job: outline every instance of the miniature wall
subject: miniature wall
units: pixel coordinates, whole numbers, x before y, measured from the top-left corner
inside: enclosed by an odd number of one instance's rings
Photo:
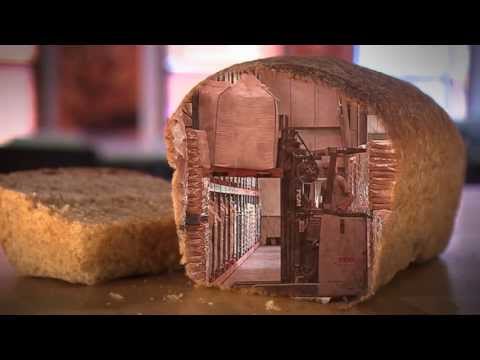
[[[259,75],[259,79],[264,83],[279,100],[279,113],[288,116],[290,127],[294,127],[298,129],[306,144],[311,150],[315,150],[328,147],[340,147],[342,141],[340,123],[337,115],[338,99],[336,91],[313,83],[314,82],[298,79],[291,79],[289,75],[284,73],[277,73],[273,71],[262,71]]]

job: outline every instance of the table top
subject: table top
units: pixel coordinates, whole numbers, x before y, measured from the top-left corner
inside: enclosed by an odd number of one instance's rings
[[[344,310],[335,305],[327,305],[290,299],[241,294],[225,290],[209,289],[195,287],[181,272],[153,276],[122,279],[94,286],[72,285],[58,280],[18,277],[0,250],[0,314],[121,314],[136,315],[169,314],[311,314],[480,314],[480,202],[480,186],[467,185],[464,190],[454,232],[448,247],[439,257],[425,264],[412,266],[396,275],[391,282],[379,290],[373,298],[348,310]],[[274,309],[266,310],[270,299],[274,301]]]

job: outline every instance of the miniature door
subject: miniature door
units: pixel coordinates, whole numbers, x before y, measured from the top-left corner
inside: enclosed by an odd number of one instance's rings
[[[364,291],[366,285],[367,263],[367,233],[366,218],[362,217],[343,217],[332,215],[322,215],[321,230],[319,246],[318,276],[320,285],[321,292],[331,294],[331,296],[343,296],[356,295]]]

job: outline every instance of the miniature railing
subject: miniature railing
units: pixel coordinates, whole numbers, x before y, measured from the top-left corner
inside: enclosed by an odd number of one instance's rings
[[[240,261],[250,251],[259,244],[260,236],[260,212],[257,179],[251,177],[247,178],[237,177],[213,177],[209,185],[210,213],[210,227],[209,254],[207,262],[207,272],[210,283],[215,282]]]

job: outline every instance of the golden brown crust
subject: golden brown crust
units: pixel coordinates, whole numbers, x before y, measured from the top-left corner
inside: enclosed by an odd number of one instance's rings
[[[305,79],[333,88],[370,109],[382,119],[385,129],[392,144],[396,158],[395,178],[390,211],[380,210],[381,230],[374,238],[372,246],[373,257],[369,275],[369,290],[363,300],[374,294],[378,288],[392,279],[395,274],[413,262],[425,261],[439,254],[447,245],[451,234],[464,180],[466,163],[464,146],[461,136],[446,112],[430,98],[411,84],[341,60],[324,57],[275,57],[234,65],[207,78],[214,79],[227,72],[256,72],[260,69],[268,69],[289,74],[292,78]],[[178,135],[185,131],[181,114],[178,110],[168,121],[166,136],[169,162],[173,168],[183,167],[186,156],[185,148],[179,145]],[[174,178],[175,192],[173,196],[177,225],[181,226],[184,220],[184,205],[181,199],[185,198],[184,176],[177,173]],[[179,109],[191,98],[195,87],[185,98]]]

